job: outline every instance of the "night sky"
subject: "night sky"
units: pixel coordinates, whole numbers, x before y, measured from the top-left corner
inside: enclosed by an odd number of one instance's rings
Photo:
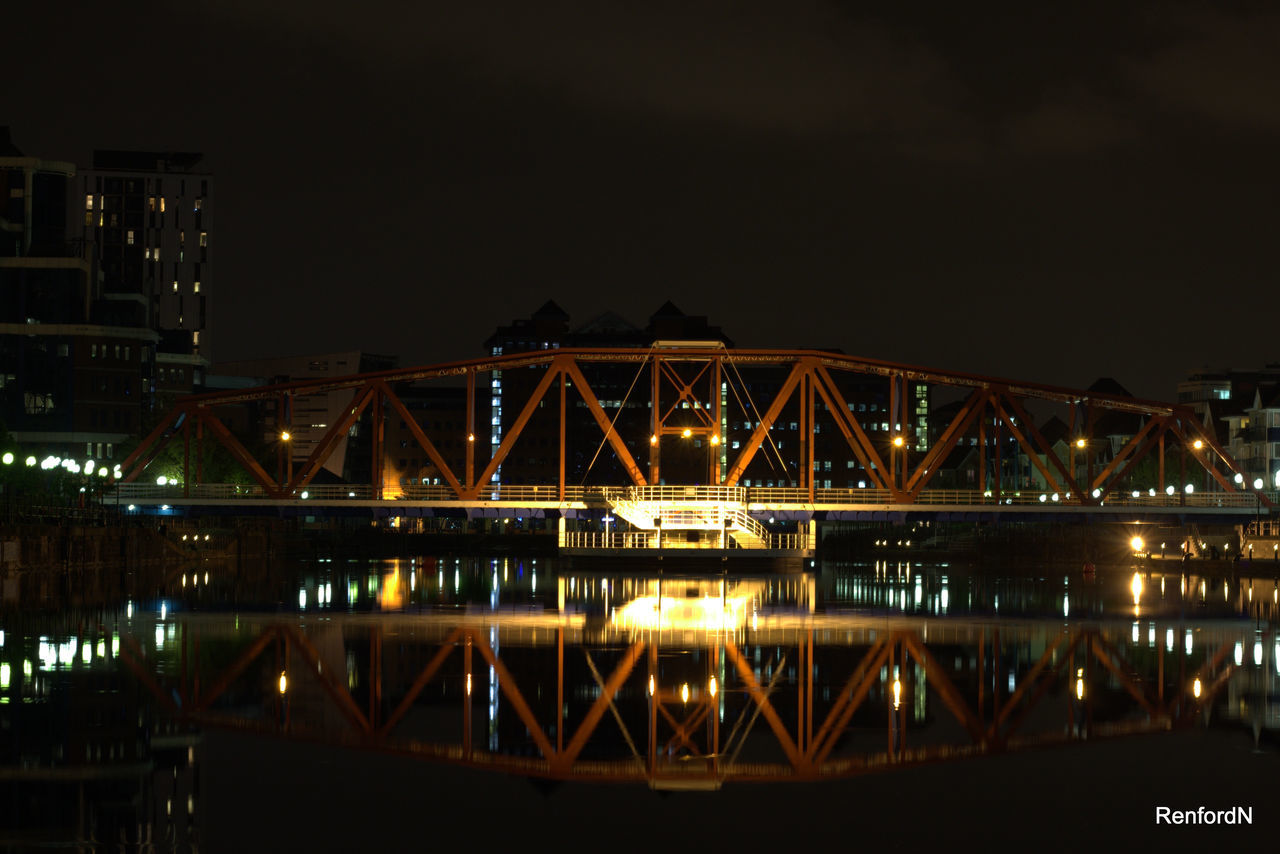
[[[791,2],[638,3],[489,0],[420,3],[220,0],[200,3],[25,3],[5,10],[3,122],[25,154],[88,164],[94,147],[203,151],[216,180],[210,343],[216,360],[357,348],[400,355],[402,365],[476,357],[492,329],[554,298],[578,323],[611,309],[641,325],[666,299],[721,326],[742,346],[837,347],[851,354],[1079,387],[1112,375],[1138,396],[1169,399],[1187,370],[1280,362],[1275,346],[1280,114],[1280,14],[1268,3],[1123,3],[1029,4],[995,15],[968,4]]]

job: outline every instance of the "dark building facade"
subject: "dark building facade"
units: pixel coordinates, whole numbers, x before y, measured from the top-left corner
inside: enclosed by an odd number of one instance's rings
[[[18,443],[66,455],[111,459],[118,446],[141,428],[144,396],[141,367],[152,362],[159,337],[153,329],[123,321],[106,307],[94,264],[82,240],[69,237],[67,198],[76,173],[73,165],[25,156],[10,140],[7,127],[0,130],[0,350],[0,416]]]

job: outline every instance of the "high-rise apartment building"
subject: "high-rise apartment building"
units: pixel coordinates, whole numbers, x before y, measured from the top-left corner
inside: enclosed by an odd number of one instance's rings
[[[159,335],[147,326],[123,322],[104,306],[92,261],[80,240],[72,238],[68,228],[68,196],[77,171],[72,164],[26,156],[11,142],[7,128],[0,128],[0,416],[13,437],[21,444],[65,455],[103,460],[112,458],[118,446],[141,428],[142,405],[141,366],[152,362]]]
[[[81,224],[81,234],[101,277],[104,320],[114,324],[150,328],[160,335],[154,363],[142,365],[149,407],[162,409],[177,377],[182,391],[200,390],[208,365],[208,296],[212,282],[213,175],[201,168],[202,154],[189,152],[94,151],[93,166],[76,176],[72,218]]]

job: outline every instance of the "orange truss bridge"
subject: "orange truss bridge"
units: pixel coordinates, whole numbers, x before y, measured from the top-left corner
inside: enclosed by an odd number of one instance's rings
[[[1187,406],[940,370],[812,350],[732,349],[706,342],[658,342],[646,349],[553,349],[404,369],[190,396],[169,411],[122,464],[122,499],[255,500],[271,502],[335,500],[483,503],[513,501],[532,507],[582,501],[600,489],[643,490],[674,484],[725,489],[748,488],[742,502],[756,506],[1017,507],[1030,511],[1130,506],[1270,512],[1272,497],[1244,481],[1242,469]],[[316,438],[304,460],[286,445],[298,399],[339,394],[348,402]],[[358,431],[367,441],[364,481],[322,486],[316,478]],[[432,477],[392,479],[387,434],[397,423],[401,446],[421,454]],[[457,417],[443,420],[414,417],[412,394],[424,388],[452,388]],[[247,476],[248,484],[210,483],[203,468],[212,446]],[[154,488],[148,466],[181,444],[180,484]],[[967,451],[976,481],[946,484],[949,461]],[[235,432],[227,425],[243,410],[256,411],[257,435]],[[952,399],[946,416],[925,426],[930,400]],[[613,500],[662,500],[661,495],[614,492]],[[832,458],[856,479],[832,480]],[[1012,463],[1020,468],[1017,479],[1006,475]],[[1117,431],[1117,418],[1132,426]]]
[[[1277,639],[1238,621],[1212,624],[1152,620],[1151,643],[1125,620],[1064,625],[1061,621],[991,622],[760,612],[741,622],[727,609],[686,625],[654,620],[588,630],[580,613],[498,612],[470,615],[333,615],[323,620],[247,614],[170,616],[165,637],[138,615],[120,640],[118,659],[170,715],[194,725],[233,727],[339,743],[509,773],[551,779],[639,782],[662,788],[717,788],[724,782],[817,781],[1049,744],[1194,726],[1219,703],[1234,704],[1268,679],[1280,656]]]

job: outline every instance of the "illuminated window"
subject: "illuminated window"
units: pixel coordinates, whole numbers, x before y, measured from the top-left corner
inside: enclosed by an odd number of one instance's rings
[[[199,246],[204,247],[208,246],[208,239],[207,232],[201,230],[199,240]]]
[[[177,293],[179,289],[178,281],[174,280],[172,284],[172,292]]]
[[[162,195],[159,200],[159,211],[164,214],[165,211],[165,199]]]
[[[198,198],[194,202],[194,210],[198,212],[202,209],[202,199]]]
[[[149,212],[154,212],[156,208],[156,200],[155,196],[150,196],[148,199],[148,208]]]
[[[126,233],[126,241],[128,245],[134,245],[135,241],[135,234],[134,230],[130,229]]]
[[[86,210],[92,210],[94,206],[94,197],[91,193],[86,196]]]
[[[193,293],[200,293],[200,281],[196,280],[193,285]]]
[[[185,230],[179,230],[179,241],[181,246],[185,241]]]
[[[97,358],[98,350],[97,343],[91,345],[90,354],[91,358]]]
[[[193,331],[193,345],[198,345],[200,337],[200,331]]]

